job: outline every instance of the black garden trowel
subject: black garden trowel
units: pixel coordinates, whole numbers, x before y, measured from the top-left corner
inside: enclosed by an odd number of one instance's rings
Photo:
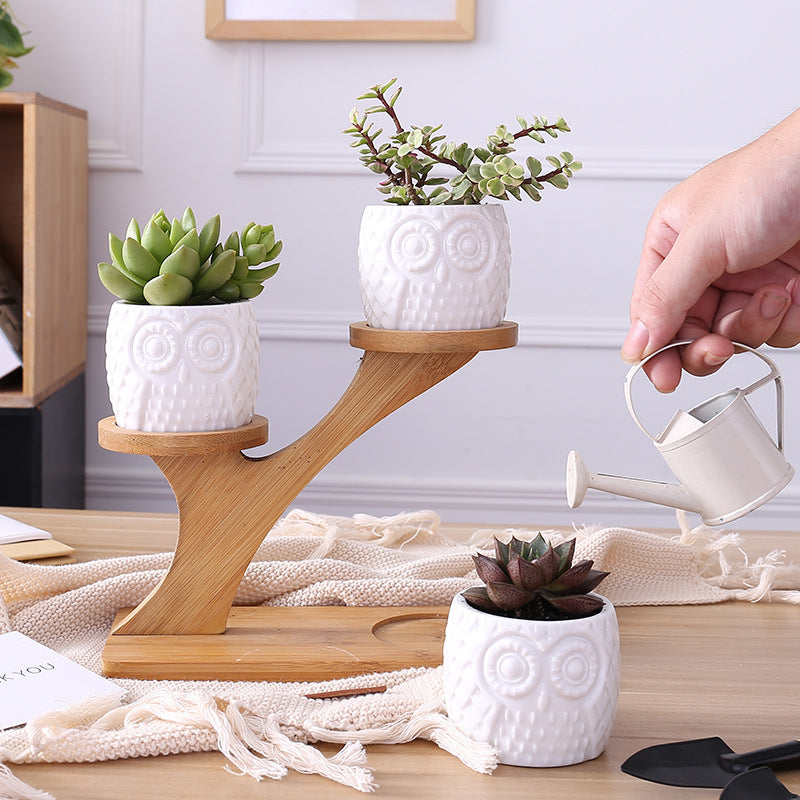
[[[800,767],[800,741],[794,740],[758,750],[737,754],[719,737],[701,739],[650,746],[630,756],[622,765],[622,771],[635,777],[658,783],[676,786],[708,788],[723,788],[736,776],[759,767],[770,767],[774,770],[790,769]],[[795,796],[776,794],[775,799]],[[730,795],[731,798],[742,797],[746,795]]]
[[[720,795],[720,800],[800,800],[800,796],[789,791],[778,779],[769,767],[760,767],[742,773],[730,781]]]

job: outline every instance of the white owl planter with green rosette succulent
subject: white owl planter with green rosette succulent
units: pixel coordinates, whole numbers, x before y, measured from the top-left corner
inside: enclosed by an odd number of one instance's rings
[[[253,417],[258,386],[260,348],[257,326],[249,300],[262,292],[264,282],[279,269],[274,260],[283,248],[271,225],[249,224],[220,243],[220,216],[213,216],[198,232],[193,211],[188,207],[181,218],[170,221],[162,210],[153,215],[143,228],[132,218],[124,239],[109,234],[110,261],[97,265],[101,282],[120,299],[111,306],[106,335],[106,368],[110,399],[117,427],[150,432],[192,432],[230,429],[248,424]]]
[[[511,258],[508,221],[501,203],[482,204],[482,200],[539,199],[546,184],[564,189],[582,165],[567,151],[545,157],[549,168],[531,156],[522,165],[511,156],[519,139],[532,139],[540,143],[570,130],[563,118],[551,123],[544,118],[518,119],[515,131],[501,125],[487,139],[486,148],[446,142],[438,127],[402,126],[394,109],[401,90],[394,80],[373,87],[357,99],[375,102],[361,113],[354,107],[347,130],[363,164],[380,177],[379,191],[387,196],[385,204],[366,207],[362,218],[358,246],[359,278],[366,320],[372,327],[399,330],[467,330],[496,327],[503,321],[509,293]],[[381,115],[387,131],[374,128],[373,115]],[[441,169],[449,170],[453,177],[441,176]]]
[[[566,766],[598,757],[607,746],[615,716],[619,688],[620,658],[619,630],[614,607],[608,600],[593,591],[608,573],[593,569],[593,561],[586,560],[573,564],[575,539],[552,547],[540,534],[530,542],[512,538],[508,544],[495,539],[495,558],[481,554],[474,556],[477,572],[484,584],[456,595],[448,615],[443,652],[443,683],[447,715],[474,739],[494,745],[502,764],[532,767]]]

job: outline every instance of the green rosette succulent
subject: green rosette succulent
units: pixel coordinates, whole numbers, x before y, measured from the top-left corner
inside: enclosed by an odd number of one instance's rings
[[[517,126],[500,125],[488,136],[484,147],[472,147],[466,143],[446,141],[440,126],[406,126],[401,123],[394,106],[402,91],[395,78],[386,83],[375,85],[356,99],[375,102],[360,112],[357,106],[350,112],[350,126],[343,131],[352,138],[351,146],[358,149],[360,162],[370,171],[382,177],[377,189],[386,196],[386,202],[399,205],[476,204],[487,198],[501,200],[529,198],[538,202],[546,185],[565,190],[571,177],[583,167],[569,151],[546,156],[547,168],[532,155],[519,164],[512,155],[519,141],[532,140],[541,144],[571,130],[562,116],[552,123],[544,117],[516,117]],[[375,127],[374,116],[385,116],[387,131]],[[443,169],[451,173],[450,179],[440,174]]]
[[[178,305],[229,302],[254,298],[262,292],[264,282],[278,271],[279,263],[273,263],[282,250],[282,242],[276,240],[273,226],[250,223],[240,232],[235,231],[220,243],[220,215],[212,216],[198,232],[194,212],[188,206],[180,219],[170,221],[162,209],[156,212],[142,229],[135,218],[131,219],[124,238],[109,234],[110,262],[98,263],[98,274],[103,285],[114,295],[131,303],[157,305]]]
[[[476,609],[500,616],[537,620],[562,620],[592,616],[602,609],[603,601],[598,595],[590,594],[609,573],[593,569],[593,561],[585,560],[573,565],[575,539],[569,540],[553,548],[540,533],[532,541],[526,542],[513,537],[508,544],[495,538],[495,558],[480,554],[473,556],[477,572],[485,586],[471,588],[462,593],[467,602]]]

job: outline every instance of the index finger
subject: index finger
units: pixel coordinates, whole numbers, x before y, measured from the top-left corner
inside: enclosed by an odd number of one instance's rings
[[[715,231],[698,230],[692,226],[681,231],[670,251],[644,282],[632,307],[632,330],[638,324],[638,335],[635,339],[630,334],[623,346],[623,357],[627,360],[638,360],[654,352],[670,342],[682,327],[689,311],[718,277],[724,273],[726,265],[725,248]]]

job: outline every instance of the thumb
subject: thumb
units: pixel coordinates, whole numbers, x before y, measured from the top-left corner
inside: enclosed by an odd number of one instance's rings
[[[690,309],[695,305],[707,288],[725,272],[726,262],[725,249],[686,229],[677,238],[672,248],[661,263],[638,289],[631,305],[631,326],[622,348],[623,359],[631,363],[637,362],[672,341],[682,326]]]

